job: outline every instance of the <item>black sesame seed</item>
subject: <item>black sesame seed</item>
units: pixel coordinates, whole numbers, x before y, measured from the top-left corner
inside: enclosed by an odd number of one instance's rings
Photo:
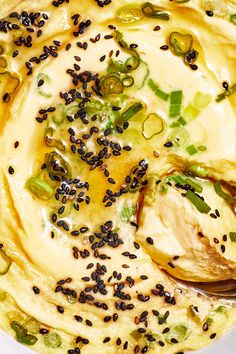
[[[207,10],[206,12],[207,16],[212,17],[214,16],[214,14],[211,10]]]
[[[57,309],[59,313],[63,314],[64,312],[64,308],[61,306],[57,306]]]
[[[198,69],[198,66],[195,64],[190,64],[190,68],[195,71],[196,70]]]
[[[222,84],[222,87],[226,90],[228,90],[229,86],[227,82],[225,80]]]
[[[163,346],[164,348],[165,344],[164,342],[159,340],[158,343],[162,348]]]
[[[223,245],[221,245],[221,249],[222,253],[225,253],[225,246]]]
[[[14,173],[14,168],[11,166],[9,166],[8,170],[9,174],[13,175]]]
[[[168,50],[169,48],[169,46],[168,45],[164,45],[159,48],[162,50]]]
[[[33,291],[36,295],[40,294],[40,291],[38,287],[34,286],[33,287]]]
[[[104,55],[100,58],[100,62],[102,62],[106,59],[106,55]]]
[[[173,146],[173,143],[169,141],[165,143],[164,146],[169,148]]]
[[[151,237],[147,237],[146,240],[148,244],[153,245],[154,245],[154,241]]]
[[[210,335],[210,339],[214,339],[216,337],[216,333],[214,333]]]

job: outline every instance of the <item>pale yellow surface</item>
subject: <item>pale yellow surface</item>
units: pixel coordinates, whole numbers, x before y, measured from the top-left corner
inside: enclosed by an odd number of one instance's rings
[[[82,354],[132,353],[137,343],[130,334],[142,325],[136,325],[135,320],[145,309],[149,313],[147,330],[165,342],[166,334],[162,333],[164,328],[183,323],[189,328],[189,336],[179,344],[149,345],[148,353],[172,354],[185,350],[193,350],[211,344],[210,334],[217,333],[216,339],[230,329],[235,321],[235,311],[227,305],[224,312],[215,311],[224,301],[206,298],[192,291],[180,290],[158,266],[166,268],[175,275],[174,269],[168,269],[167,262],[176,255],[183,256],[176,269],[176,276],[198,280],[215,280],[235,277],[236,244],[229,244],[224,256],[212,241],[215,232],[220,234],[235,231],[235,215],[222,199],[215,195],[210,185],[204,190],[211,203],[217,206],[224,217],[216,221],[205,215],[200,215],[187,200],[183,202],[175,190],[159,196],[151,205],[144,205],[138,232],[129,224],[121,221],[120,212],[125,203],[137,204],[138,194],[125,194],[110,208],[105,208],[102,201],[107,188],[117,191],[134,165],[144,158],[149,162],[148,177],[155,175],[162,178],[174,164],[168,158],[169,154],[204,163],[214,177],[235,184],[236,144],[235,95],[219,103],[215,103],[215,98],[222,90],[221,84],[225,80],[232,84],[236,81],[235,48],[236,29],[227,19],[207,17],[199,1],[191,1],[183,6],[167,1],[152,1],[163,6],[171,15],[170,21],[160,23],[150,19],[127,25],[120,23],[114,18],[117,8],[132,1],[116,1],[101,10],[94,1],[73,0],[57,9],[53,8],[48,0],[32,1],[2,1],[0,5],[1,17],[14,10],[41,11],[47,12],[50,18],[36,47],[29,50],[22,48],[18,58],[10,63],[13,70],[22,74],[22,84],[8,106],[1,104],[0,129],[0,240],[12,262],[9,272],[0,278],[0,289],[8,294],[5,300],[0,302],[0,327],[14,335],[10,327],[9,312],[16,311],[14,319],[21,315],[34,317],[43,327],[61,335],[63,344],[60,348],[53,349],[45,347],[42,335],[37,335],[38,341],[32,349],[41,354],[64,353],[76,346],[75,340],[77,336],[89,339],[89,344],[82,347]],[[193,101],[195,94],[200,91],[211,95],[212,99],[208,107],[202,110],[197,118],[185,127],[189,135],[188,144],[205,145],[207,150],[190,157],[184,148],[169,150],[163,147],[170,133],[168,113],[169,103],[159,100],[146,85],[140,89],[129,89],[124,92],[134,100],[145,102],[146,111],[133,118],[128,129],[123,136],[114,133],[114,139],[119,142],[132,145],[132,153],[123,151],[121,156],[107,161],[110,174],[116,181],[116,185],[109,185],[100,169],[89,171],[89,167],[71,154],[67,123],[63,124],[57,133],[66,146],[65,155],[72,168],[73,175],[90,184],[91,204],[82,206],[78,215],[74,211],[66,218],[76,229],[87,224],[89,231],[76,238],[51,224],[50,215],[56,207],[54,199],[48,202],[40,201],[24,187],[27,179],[38,172],[47,153],[54,150],[45,144],[43,139],[47,122],[41,125],[35,121],[39,109],[62,103],[58,93],[73,88],[71,78],[65,71],[75,63],[74,56],[79,54],[81,69],[104,73],[108,62],[99,62],[101,55],[120,49],[113,39],[105,41],[104,35],[111,34],[109,23],[117,26],[128,43],[137,43],[140,56],[149,66],[151,78],[160,84],[161,89],[166,92],[183,90],[183,108]],[[81,279],[92,274],[86,267],[91,262],[103,264],[109,269],[103,278],[108,290],[108,295],[93,294],[96,301],[104,301],[109,307],[108,311],[101,310],[90,304],[69,303],[66,296],[55,292],[57,280],[72,277],[72,283],[68,286],[80,293],[86,285],[94,285],[93,281],[86,283]],[[74,259],[72,248],[89,249],[88,236],[99,229],[100,224],[112,219],[124,244],[115,250],[106,246],[99,251],[110,256],[111,260],[102,260],[94,257],[92,250],[89,258]],[[196,47],[199,51],[198,71],[193,71],[169,51],[163,51],[158,48],[166,43],[169,34],[175,30],[193,35]],[[58,58],[46,60],[34,68],[34,75],[27,77],[24,66],[25,61],[42,52],[43,45],[51,43],[54,38],[62,41]],[[141,127],[146,114],[154,111],[166,121],[166,130],[147,142],[142,136]],[[114,271],[122,273],[123,291],[131,296],[135,308],[130,311],[116,311],[115,302],[121,300],[113,295],[116,279],[106,282]],[[70,18],[75,12],[81,14],[81,19],[91,19],[94,23],[79,40],[71,35],[73,24]],[[168,305],[162,297],[152,295],[151,291],[160,282],[165,288],[176,300],[176,305]],[[50,76],[50,80],[45,86],[52,96],[48,98],[40,95],[37,89],[37,77],[40,72]],[[152,309],[158,310],[162,316],[166,311],[170,311],[167,323],[159,326],[157,318],[152,315]],[[208,238],[207,245],[201,243],[196,236],[196,227],[202,229]],[[74,127],[79,136],[88,129],[77,120]],[[104,323],[103,317],[119,313],[119,321]],[[77,48],[77,40],[89,42],[88,51]],[[209,317],[214,320],[207,333],[203,331],[202,326]],[[148,302],[139,302],[137,294],[152,296]],[[190,309],[191,305],[199,307],[199,316],[192,316]],[[127,250],[138,257],[132,260],[121,255]],[[0,40],[10,45],[11,36],[1,34]],[[155,241],[155,247],[149,247],[145,241],[151,235]],[[136,284],[129,288],[126,276],[132,276]],[[101,32],[101,40],[94,45],[90,40]],[[35,295],[32,290],[33,285],[40,287],[40,295]],[[57,312],[56,305],[64,306],[64,315]],[[82,323],[75,321],[74,315],[80,315],[84,319]],[[71,51],[65,51],[65,46],[69,41],[72,45]],[[16,172],[10,176],[8,169],[11,164]],[[135,250],[134,241],[140,242],[142,248]],[[86,318],[93,322],[92,328],[85,325]],[[127,339],[129,343],[128,349],[124,352],[123,345]],[[152,30],[158,23],[162,30],[156,32]],[[88,148],[94,148],[94,141],[89,139]],[[120,347],[115,344],[118,337],[123,341]],[[111,337],[110,342],[103,344],[104,337]],[[153,155],[154,150],[160,154],[160,160]],[[15,140],[20,142],[19,148],[14,148]],[[144,274],[148,276],[147,281],[139,278]],[[55,233],[55,238],[49,237],[52,229]],[[127,56],[121,53],[119,60]],[[213,261],[212,269],[207,266]],[[143,338],[139,344],[144,347]]]

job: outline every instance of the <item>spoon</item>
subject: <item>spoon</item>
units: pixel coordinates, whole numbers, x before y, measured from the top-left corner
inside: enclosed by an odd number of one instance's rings
[[[178,279],[173,276],[169,274],[167,275],[176,283],[180,285],[185,288],[190,288],[208,296],[213,296],[221,298],[227,299],[236,304],[236,280],[232,279],[212,282],[194,282],[182,280]]]

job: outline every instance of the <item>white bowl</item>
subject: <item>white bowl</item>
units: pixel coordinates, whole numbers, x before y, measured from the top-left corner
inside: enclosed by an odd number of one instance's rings
[[[215,342],[210,346],[199,351],[193,352],[191,353],[194,354],[231,354],[236,353],[235,344],[236,328],[229,333],[217,341]],[[29,349],[27,347],[23,346],[18,343],[11,337],[2,332],[0,332],[0,353],[3,354],[33,354],[33,352]]]

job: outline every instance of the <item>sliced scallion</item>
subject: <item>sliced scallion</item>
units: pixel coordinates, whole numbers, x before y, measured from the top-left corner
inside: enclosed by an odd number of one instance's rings
[[[199,109],[203,109],[207,107],[210,103],[212,98],[211,94],[201,92],[197,92],[194,98],[194,103],[195,107]]]
[[[179,118],[179,119],[170,125],[171,128],[180,127],[187,125],[187,124],[186,120],[182,117]]]
[[[184,185],[188,184],[189,185],[193,188],[194,188],[197,193],[201,193],[203,190],[202,186],[197,183],[190,178],[189,178],[185,176],[177,175],[176,174],[171,177],[171,178],[175,183],[179,183],[179,184],[184,186]]]
[[[182,102],[183,92],[181,91],[174,91],[170,93],[170,101],[169,116],[170,118],[174,118],[180,115]]]
[[[122,221],[127,223],[130,222],[131,218],[132,218],[136,211],[136,209],[134,205],[131,205],[125,204],[122,209],[120,213],[120,217]]]
[[[202,152],[206,151],[207,149],[207,147],[203,145],[199,145],[201,146],[198,146],[198,150]]]
[[[186,339],[190,333],[190,331],[188,327],[184,324],[176,324],[171,327],[169,332],[166,335],[166,339],[167,343],[172,344],[174,343],[174,340],[176,340],[178,344],[179,343]]]
[[[214,188],[217,195],[218,195],[228,203],[229,203],[229,204],[233,202],[233,198],[228,194],[225,192],[224,191],[221,186],[221,184],[219,181],[214,183]]]
[[[186,193],[186,197],[196,208],[200,213],[208,214],[211,209],[210,206],[197,195],[190,190],[189,189]]]
[[[186,178],[185,180],[187,184],[191,185],[190,186],[194,188],[197,193],[202,193],[203,189],[202,186],[197,183],[190,178]]]
[[[190,122],[196,118],[200,114],[200,110],[192,105],[193,104],[189,104],[185,109],[183,113],[183,115],[184,119],[188,122]]]
[[[119,122],[123,123],[129,120],[135,115],[141,111],[144,107],[142,103],[140,102],[136,102],[138,103],[135,103],[131,106],[124,112],[121,115],[119,119]]]
[[[176,183],[180,184],[181,185],[185,185],[185,180],[182,176],[178,175],[174,174],[176,175],[171,176],[171,180],[172,180]]]
[[[59,335],[56,333],[49,333],[45,335],[44,336],[44,342],[47,347],[53,348],[57,348],[61,346],[62,345],[62,341],[60,335]]]
[[[165,93],[164,91],[160,90],[159,86],[151,79],[148,80],[148,85],[156,96],[164,101],[167,101],[169,97],[169,94]]]
[[[183,128],[177,127],[172,130],[172,131],[169,135],[167,140],[173,143],[175,147],[179,147],[183,146],[188,143],[189,138],[189,134],[187,130]]]
[[[218,95],[216,98],[216,102],[220,102],[226,98],[230,96],[236,92],[236,84],[234,84],[231,88]]]
[[[187,171],[192,173],[194,175],[198,177],[200,177],[204,178],[208,176],[208,171],[203,167],[198,164],[192,164],[188,166]]]
[[[195,145],[193,145],[193,144],[188,146],[187,145],[186,150],[190,156],[194,155],[194,154],[198,153],[198,150]]]

